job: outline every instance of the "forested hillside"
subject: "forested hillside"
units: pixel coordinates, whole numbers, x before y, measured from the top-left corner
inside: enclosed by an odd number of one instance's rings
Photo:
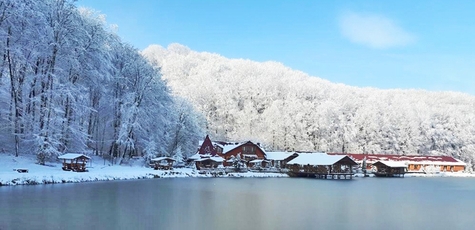
[[[118,36],[107,25],[103,16],[92,10],[78,8],[69,0],[1,0],[0,5],[0,134],[0,149],[3,153],[28,154],[36,154],[40,163],[44,164],[49,159],[54,159],[59,154],[66,152],[79,152],[92,151],[96,154],[113,159],[115,163],[119,163],[133,155],[144,154],[148,156],[163,155],[179,155],[194,151],[198,140],[203,136],[204,119],[183,99],[171,96],[168,87],[161,78],[159,69],[152,66],[138,52],[135,48],[122,42]]]
[[[453,92],[431,92],[420,90],[383,90],[372,88],[358,88],[330,82],[289,68],[275,62],[266,62],[262,63],[239,59],[228,59],[217,54],[193,51],[186,47],[178,44],[172,44],[167,49],[154,44],[143,51],[143,55],[161,69],[164,78],[168,83],[174,93],[190,100],[197,110],[202,112],[208,122],[207,130],[214,139],[225,140],[245,140],[250,139],[264,144],[271,150],[306,150],[331,152],[450,155],[471,163],[474,158],[475,148],[475,96]]]

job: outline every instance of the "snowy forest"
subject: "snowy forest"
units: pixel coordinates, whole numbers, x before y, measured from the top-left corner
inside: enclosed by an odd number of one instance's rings
[[[144,155],[150,157],[162,155],[180,158],[183,154],[195,151],[198,140],[204,136],[205,120],[186,100],[172,95],[168,87],[161,77],[160,68],[152,66],[134,47],[125,43],[116,35],[114,27],[107,25],[104,16],[91,9],[78,8],[72,0],[1,0],[0,5],[0,149],[0,153],[27,154],[35,154],[40,164],[53,160],[60,154],[70,152],[89,152],[110,159],[113,163],[120,164],[136,155]]]
[[[0,5],[0,153],[35,154],[41,165],[61,154],[69,152],[90,152],[120,164],[137,155],[154,156],[173,156],[178,159],[193,154],[206,133],[214,140],[231,141],[251,140],[262,144],[266,150],[283,151],[319,151],[323,152],[450,155],[471,164],[475,157],[475,96],[453,92],[432,92],[421,90],[384,90],[372,88],[359,88],[335,83],[294,70],[276,62],[257,62],[241,59],[228,59],[217,54],[193,51],[183,45],[172,44],[166,48],[154,44],[141,52],[121,40],[115,32],[116,28],[107,24],[104,16],[94,10],[76,7],[73,0],[1,0]]]
[[[475,97],[467,94],[452,92],[432,92],[421,90],[384,90],[372,88],[359,88],[335,83],[294,70],[275,62],[266,62],[262,63],[240,59],[228,59],[217,54],[193,51],[181,44],[172,44],[166,48],[156,45],[151,45],[141,53],[155,65],[161,69],[162,76],[175,94],[189,100],[197,110],[202,112],[208,122],[206,128],[213,140],[252,140],[263,144],[268,150],[340,152],[347,153],[372,153],[418,155],[451,155],[470,164],[475,157]]]

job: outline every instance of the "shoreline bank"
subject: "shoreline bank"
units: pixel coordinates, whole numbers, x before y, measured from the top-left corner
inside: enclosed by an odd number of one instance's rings
[[[9,173],[0,173],[0,186],[30,185],[51,184],[76,183],[102,181],[129,180],[146,179],[169,178],[279,178],[290,177],[286,174],[280,173],[258,173],[252,172],[234,173],[210,173],[202,174],[195,170],[186,168],[175,170],[161,171],[143,167],[144,168],[130,169],[125,171],[111,172],[90,171],[80,173],[67,171],[61,172],[55,175],[48,175],[36,173],[24,173],[20,174],[15,172]],[[114,168],[128,168],[130,167],[117,166]]]
[[[54,184],[77,183],[103,181],[130,180],[146,179],[169,178],[289,178],[288,174],[282,173],[239,172],[227,173],[203,173],[189,168],[177,169],[166,171],[154,170],[150,168],[140,168],[120,166],[114,166],[114,168],[132,168],[128,170],[120,170],[116,172],[108,172],[94,171],[80,173],[74,172],[64,171],[55,175],[46,175],[43,173],[25,173],[21,174],[13,172],[11,173],[0,173],[0,186],[31,185]],[[406,178],[417,177],[425,177],[429,178],[442,177],[475,178],[475,174],[465,173],[445,173],[426,174],[410,173],[405,175]],[[363,174],[355,174],[353,178],[365,178]],[[374,177],[372,174],[370,178]]]
[[[82,172],[62,171],[62,163],[50,163],[45,166],[36,164],[35,159],[30,156],[23,156],[15,157],[12,155],[4,155],[0,154],[0,186],[30,185],[51,184],[76,183],[84,182],[105,181],[146,179],[161,178],[209,178],[213,177],[224,178],[288,178],[289,176],[285,173],[255,172],[231,172],[201,173],[197,170],[189,168],[180,168],[164,171],[138,165],[123,166],[115,165],[106,165],[101,159],[96,159],[90,164],[88,164],[88,172]],[[475,174],[464,173],[441,172],[432,174],[414,173],[406,173],[405,178],[416,177],[466,177],[475,178]],[[21,173],[12,170],[21,168],[28,169],[28,173]],[[364,174],[356,173],[353,178],[363,178]]]

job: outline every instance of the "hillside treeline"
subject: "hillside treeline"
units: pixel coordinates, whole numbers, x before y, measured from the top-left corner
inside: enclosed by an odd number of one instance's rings
[[[360,88],[337,84],[293,70],[279,63],[273,62],[262,63],[239,59],[228,59],[216,54],[193,51],[186,47],[178,44],[173,44],[166,48],[156,45],[148,47],[143,53],[156,67],[160,67],[164,78],[176,94],[190,100],[196,109],[202,112],[208,122],[207,130],[214,139],[223,140],[245,140],[250,139],[265,144],[268,149],[292,151],[296,150],[333,152],[438,155],[450,155],[470,163],[474,159],[475,147],[475,96],[453,92],[432,92],[420,90],[383,90],[372,88]]]

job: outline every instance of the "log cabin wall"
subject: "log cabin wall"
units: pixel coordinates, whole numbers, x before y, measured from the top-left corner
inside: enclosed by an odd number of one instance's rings
[[[236,157],[239,153],[242,160],[243,159],[247,161],[255,159],[265,159],[265,154],[260,147],[255,144],[251,142],[244,143],[246,144],[241,145],[236,148],[231,150],[224,154],[223,153],[223,158],[227,160],[232,156]],[[253,155],[256,156],[252,159],[246,159],[247,155],[248,157],[249,155]]]

